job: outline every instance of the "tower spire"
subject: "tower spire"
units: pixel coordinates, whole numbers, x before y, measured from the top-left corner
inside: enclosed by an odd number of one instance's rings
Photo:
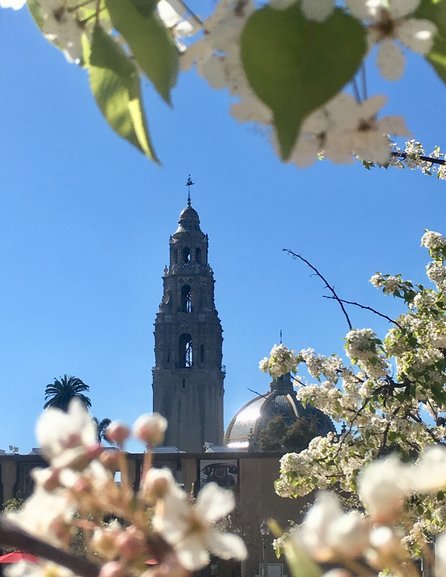
[[[225,374],[222,365],[222,328],[215,305],[213,272],[208,262],[208,236],[201,230],[198,213],[190,204],[190,193],[188,193],[188,205],[180,214],[178,228],[169,239],[170,256],[169,266],[163,276],[163,295],[155,323],[155,366],[153,370],[153,409],[168,419],[169,426],[165,439],[166,445],[176,446],[181,450],[201,452],[205,443],[221,444],[223,436],[223,403]],[[193,184],[190,175],[186,183],[188,188]]]
[[[186,184],[188,191],[187,206],[191,208],[191,204],[190,187],[195,184],[194,183],[191,178],[190,174],[189,173],[188,178]]]

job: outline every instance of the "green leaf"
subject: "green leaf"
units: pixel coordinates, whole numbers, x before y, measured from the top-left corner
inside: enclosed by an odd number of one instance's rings
[[[105,0],[112,20],[113,25],[125,39],[139,66],[151,81],[159,93],[166,102],[170,103],[170,91],[175,84],[178,72],[178,52],[171,36],[159,19],[154,11],[154,3],[140,0]]]
[[[446,83],[446,0],[437,1],[431,0],[423,0],[414,15],[417,18],[424,18],[433,22],[437,27],[437,32],[434,37],[434,41],[432,49],[426,56],[427,61],[431,64],[438,75]]]
[[[140,87],[139,75],[136,67],[129,58],[113,39],[113,38],[106,34],[100,26],[96,26],[94,30],[91,47],[84,34],[83,52],[85,67],[88,71],[91,89],[98,105],[112,129],[154,161],[159,162],[150,139],[145,117]]]
[[[322,573],[318,566],[309,556],[305,551],[289,538],[284,540],[284,550],[287,561],[292,577],[320,577]]]
[[[323,23],[306,20],[296,3],[286,10],[275,10],[267,6],[255,12],[248,21],[242,34],[241,43],[242,62],[250,84],[257,96],[272,110],[282,156],[285,160],[289,157],[305,117],[336,95],[346,83],[352,79],[366,54],[367,47],[365,30],[359,21],[338,9]]]
[[[40,14],[39,7],[37,0],[28,0],[27,2],[27,6],[30,12],[30,13],[39,29],[41,29],[43,24],[43,20]]]

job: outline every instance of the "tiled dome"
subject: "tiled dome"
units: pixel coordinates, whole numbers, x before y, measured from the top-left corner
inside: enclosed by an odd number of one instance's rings
[[[324,436],[331,432],[336,432],[331,419],[320,410],[308,405],[306,407],[298,400],[289,373],[273,380],[270,386],[270,391],[265,395],[258,396],[244,405],[236,414],[231,421],[226,432],[225,441],[228,447],[255,451],[262,450],[259,446],[259,435],[268,425],[274,417],[281,417],[286,425],[290,426],[299,419],[303,419],[308,422],[308,426],[316,429],[312,436]]]

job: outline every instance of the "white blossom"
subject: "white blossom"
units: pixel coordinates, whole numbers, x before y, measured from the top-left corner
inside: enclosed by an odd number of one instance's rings
[[[53,408],[47,408],[39,418],[36,425],[36,434],[43,456],[49,460],[54,467],[64,467],[80,458],[88,456],[89,450],[94,450],[98,447],[96,427],[89,414],[80,400],[74,398],[69,405],[68,412]]]
[[[430,447],[424,451],[419,460],[410,471],[411,475],[411,486],[415,492],[436,492],[446,488],[446,448],[442,446]]]
[[[23,506],[20,510],[6,513],[7,518],[26,531],[39,538],[49,542],[54,545],[61,545],[63,541],[60,538],[60,532],[66,524],[71,521],[75,513],[75,509],[72,503],[70,503],[67,493],[63,490],[59,489],[51,492],[48,492],[38,486],[31,496],[25,502]]]
[[[22,8],[26,3],[27,0],[0,0],[0,8],[11,8],[14,10],[18,10]]]
[[[397,80],[404,71],[404,56],[399,46],[393,43],[396,39],[415,52],[426,54],[430,51],[433,43],[433,37],[437,29],[434,23],[429,20],[408,17],[414,12],[420,3],[420,0],[345,0],[353,15],[365,21],[368,25],[368,36],[371,43],[380,43],[378,55],[378,64],[383,75],[390,80]]]
[[[407,468],[399,459],[395,454],[390,456],[373,462],[365,466],[358,477],[358,493],[363,503],[373,519],[383,523],[394,520],[395,516],[401,509],[405,500],[411,492],[410,476]]]
[[[297,358],[295,352],[282,344],[278,345],[274,345],[270,352],[270,356],[260,361],[259,367],[263,372],[267,372],[274,378],[279,377],[287,373],[296,372],[297,368]]]
[[[354,510],[346,514],[342,511],[338,499],[334,494],[326,492],[320,492],[317,497],[315,503],[308,512],[301,526],[291,531],[290,537],[305,548],[313,558],[321,562],[326,562],[340,555],[346,558],[354,558],[360,554],[368,542],[368,530],[365,518]]]
[[[157,413],[145,414],[138,417],[133,426],[133,432],[136,438],[151,446],[159,445],[164,440],[164,435],[168,425],[167,420],[161,415]]]
[[[197,30],[194,21],[188,20],[184,14],[184,6],[176,0],[159,0],[157,6],[158,15],[164,26],[172,31],[174,39],[179,50],[182,52],[186,50],[186,46],[183,41],[183,38],[193,35]]]
[[[429,249],[434,251],[444,249],[446,248],[446,237],[440,233],[428,230],[426,230],[421,239],[421,245]]]
[[[337,163],[349,163],[354,161],[354,154],[364,160],[383,164],[389,161],[391,153],[391,144],[388,134],[403,135],[408,134],[402,117],[388,116],[377,119],[378,112],[385,105],[385,96],[378,95],[359,104],[350,94],[340,93],[328,103],[308,116],[304,122],[300,133],[290,157],[290,161],[300,166],[307,166],[319,158],[321,153],[327,158]]]
[[[224,559],[234,558],[242,561],[246,556],[246,548],[239,536],[220,531],[214,526],[216,522],[223,518],[233,509],[235,504],[233,494],[229,491],[223,489],[214,483],[208,483],[200,492],[194,505],[189,504],[185,499],[180,498],[174,493],[169,493],[160,503],[160,507],[156,508],[153,523],[154,529],[160,533],[174,548],[181,564],[188,570],[197,570],[205,566],[209,560],[209,551]]]
[[[81,39],[83,30],[76,18],[75,13],[69,10],[68,11],[67,0],[38,0],[38,6],[40,15],[43,21],[42,26],[42,31],[47,39],[61,49],[69,62],[79,63],[82,53]]]

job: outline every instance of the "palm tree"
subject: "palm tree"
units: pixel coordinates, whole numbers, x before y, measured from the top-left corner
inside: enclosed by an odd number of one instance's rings
[[[94,418],[92,419],[96,425],[97,431],[97,440],[99,444],[103,441],[104,441],[110,444],[115,444],[110,440],[109,440],[106,434],[106,430],[111,423],[111,419],[107,418],[105,418],[100,421],[96,417],[92,417]]]
[[[85,384],[81,379],[73,376],[68,376],[66,374],[58,379],[54,378],[54,383],[47,385],[45,389],[45,400],[44,409],[51,407],[60,409],[67,412],[70,401],[75,398],[79,399],[86,408],[91,408],[91,399],[82,393],[89,390],[89,385]]]

